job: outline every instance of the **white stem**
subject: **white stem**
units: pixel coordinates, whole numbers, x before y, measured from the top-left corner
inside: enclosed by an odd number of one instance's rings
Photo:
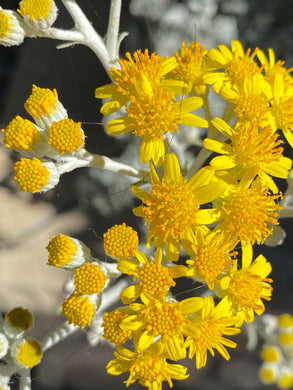
[[[78,326],[69,325],[68,322],[65,322],[62,324],[56,329],[44,336],[40,341],[40,342],[42,346],[42,351],[44,352],[50,348],[51,348],[66,338],[80,329]]]
[[[20,376],[19,389],[20,390],[31,390],[31,371],[28,369],[24,369],[19,371]]]
[[[57,28],[52,27],[42,33],[42,37],[50,38],[60,40],[66,41],[78,44],[79,43],[83,43],[84,41],[84,37],[82,33],[78,31],[74,30],[65,30]]]
[[[121,9],[121,0],[111,0],[110,14],[109,17],[108,27],[106,39],[106,45],[111,65],[115,66],[118,60],[118,49],[119,51],[118,39],[120,19]]]
[[[62,0],[64,5],[71,16],[75,24],[76,29],[81,33],[83,37],[82,41],[76,43],[81,43],[89,47],[96,55],[101,62],[108,74],[111,67],[110,63],[110,59],[104,42],[100,35],[97,33],[81,9],[78,5],[75,0]]]

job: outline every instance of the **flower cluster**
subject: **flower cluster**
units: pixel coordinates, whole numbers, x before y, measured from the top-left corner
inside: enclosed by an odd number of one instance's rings
[[[12,310],[3,317],[0,315],[0,353],[1,363],[0,367],[1,375],[1,388],[5,390],[9,390],[10,388],[8,383],[11,375],[14,373],[20,373],[24,370],[29,370],[40,363],[42,356],[42,345],[37,339],[27,336],[27,332],[33,327],[33,317],[29,310],[18,307]],[[3,375],[3,372],[9,373],[9,375]]]
[[[290,69],[286,69],[283,62],[275,61],[273,50],[269,50],[269,58],[259,49],[244,51],[240,42],[233,41],[230,48],[220,44],[218,49],[207,50],[196,41],[185,45],[171,57],[162,57],[147,50],[130,53],[108,72],[114,83],[98,87],[95,92],[96,98],[106,99],[100,111],[106,116],[116,113],[106,124],[106,131],[112,135],[130,133],[141,140],[138,156],[149,167],[144,172],[89,153],[84,149],[85,137],[80,125],[67,117],[67,113],[58,99],[56,91],[33,86],[32,94],[24,104],[35,123],[17,116],[3,129],[5,145],[27,155],[15,165],[15,179],[23,191],[35,192],[48,190],[56,185],[61,174],[82,166],[90,166],[107,169],[142,179],[131,187],[133,194],[142,202],[132,212],[143,220],[146,227],[146,246],[138,241],[138,233],[124,223],[111,227],[104,235],[104,252],[114,260],[110,263],[93,258],[88,248],[77,239],[60,234],[51,239],[47,247],[49,265],[75,271],[71,295],[62,303],[62,311],[69,323],[82,328],[92,325],[111,281],[123,274],[128,286],[119,294],[122,304],[113,311],[103,312],[103,338],[116,346],[115,358],[107,364],[107,372],[116,376],[128,371],[127,386],[137,380],[150,390],[160,390],[165,380],[172,388],[172,380],[188,378],[187,368],[176,362],[187,357],[195,360],[196,369],[206,366],[208,351],[214,356],[216,349],[226,361],[230,358],[227,348],[236,348],[236,342],[226,337],[238,334],[243,323],[250,323],[265,310],[264,301],[270,300],[272,292],[271,265],[262,254],[254,258],[253,246],[263,244],[269,236],[273,236],[282,207],[279,203],[282,197],[274,178],[287,179],[293,160],[283,155],[285,140],[293,147],[293,81]],[[22,0],[17,15],[0,10],[3,21],[0,31],[1,42],[18,42],[14,18],[26,34],[45,34],[55,20],[57,13],[53,0],[42,1],[42,7],[32,0]],[[280,388],[287,388],[292,382],[291,360],[292,354],[292,318],[282,316],[279,321],[278,345],[264,347],[261,377],[265,383],[277,383]],[[194,127],[208,128],[202,151],[191,161],[182,161],[173,139],[180,131],[187,132]],[[204,289],[205,297],[193,295],[180,301],[176,299],[173,288],[179,278],[189,278]],[[208,98],[211,92],[224,99],[226,106],[221,117],[212,117]],[[203,156],[212,156],[208,163]]]

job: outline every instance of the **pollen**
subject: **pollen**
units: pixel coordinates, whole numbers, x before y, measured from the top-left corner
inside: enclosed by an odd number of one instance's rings
[[[44,115],[52,114],[55,110],[57,106],[58,101],[58,97],[56,89],[51,90],[47,88],[40,88],[33,84],[32,93],[26,101],[24,105],[27,112],[33,117],[38,117]],[[37,3],[41,3],[38,0]]]
[[[51,0],[41,0],[43,1],[35,0],[22,0],[18,12],[23,16],[29,17],[31,20],[35,20],[46,19],[50,15],[52,7],[53,1]]]
[[[14,117],[11,121],[6,128],[1,130],[5,135],[4,140],[4,144],[8,147],[14,149],[18,149],[27,150],[31,148],[34,144],[40,140],[40,135],[35,125],[30,121],[19,116]]]
[[[77,294],[86,295],[84,294],[90,295],[95,294],[99,292],[104,288],[107,278],[101,269],[99,265],[87,263],[82,266],[76,270],[74,277],[75,291]]]
[[[197,355],[204,355],[207,350],[211,351],[216,346],[220,344],[224,340],[222,339],[223,331],[222,326],[214,319],[210,320],[203,320],[197,323],[200,333],[200,337],[193,339],[193,342],[195,349]],[[201,368],[201,365],[197,361],[197,368]]]
[[[75,122],[71,119],[64,119],[57,122],[53,122],[52,126],[49,127],[49,139],[48,143],[57,150],[60,154],[64,154],[66,152],[72,152],[81,149],[84,145],[84,134],[81,128],[81,122]]]
[[[165,89],[159,87],[154,89],[152,94],[147,95],[140,97],[131,96],[131,104],[126,109],[128,116],[131,120],[129,126],[135,136],[150,136],[156,139],[162,139],[163,135],[168,132],[173,133],[178,130],[178,125],[177,123],[180,119],[180,113],[177,113],[174,106],[175,94]]]
[[[103,338],[107,339],[110,343],[120,344],[124,344],[129,338],[131,335],[131,331],[122,329],[119,325],[123,319],[127,317],[128,316],[125,312],[118,310],[115,311],[106,313],[105,314],[103,320],[102,326],[104,330]]]
[[[74,326],[78,326],[83,328],[87,325],[90,325],[95,311],[94,305],[87,296],[72,295],[72,296],[65,300],[62,306],[62,312],[64,316],[68,319],[69,324],[73,323]]]
[[[155,336],[161,335],[162,339],[166,341],[170,338],[184,325],[185,321],[184,317],[182,315],[179,304],[175,303],[169,303],[165,301],[158,301],[151,305],[145,317],[146,322],[148,331]]]
[[[71,262],[73,259],[77,251],[77,248],[73,240],[69,237],[63,234],[59,234],[57,237],[51,238],[49,243],[46,248],[49,253],[48,262],[47,264],[53,266],[57,267],[61,267]]]
[[[257,244],[263,243],[265,239],[272,233],[272,228],[267,225],[278,225],[278,210],[282,208],[274,202],[281,196],[279,195],[270,195],[268,189],[261,187],[249,188],[239,185],[236,191],[231,192],[227,198],[223,201],[222,216],[224,220],[219,226],[221,231],[221,226],[229,235],[229,232],[237,234],[238,238],[244,242],[259,243]]]
[[[40,361],[42,357],[42,348],[40,344],[37,340],[33,339],[28,339],[30,340],[25,340],[18,348],[17,355],[16,353],[15,359],[18,364],[26,368],[32,368],[37,365]]]
[[[11,21],[12,19],[12,17],[6,14],[4,10],[0,10],[0,39],[5,39],[10,33],[12,25]]]
[[[10,326],[16,328],[23,330],[21,331],[26,331],[30,329],[31,328],[33,323],[33,319],[32,315],[29,310],[19,307],[12,310],[4,316]]]
[[[128,226],[124,223],[120,225],[116,225],[107,230],[107,231],[104,235],[104,245],[105,251],[113,257],[134,257],[135,253],[134,253],[137,248],[138,244],[138,236],[136,231],[132,227]]]
[[[17,182],[19,186],[22,191],[30,192],[34,193],[40,191],[49,181],[49,176],[50,174],[47,168],[43,165],[42,161],[36,158],[32,159],[22,158],[21,160],[16,162],[14,168],[15,177],[12,179]]]
[[[140,268],[138,277],[142,286],[144,292],[148,295],[152,296],[157,299],[164,296],[167,292],[170,287],[176,284],[170,276],[168,268],[164,267],[160,264],[157,264],[153,262],[149,262]]]
[[[192,225],[196,223],[196,213],[199,209],[199,204],[197,199],[191,188],[187,184],[187,180],[183,180],[181,176],[179,182],[168,183],[164,180],[159,184],[154,184],[150,191],[152,195],[144,200],[145,205],[142,206],[142,210],[145,216],[145,221],[150,223],[149,233],[155,236],[167,238],[167,237],[171,236],[175,239],[181,239],[182,235],[187,232]]]

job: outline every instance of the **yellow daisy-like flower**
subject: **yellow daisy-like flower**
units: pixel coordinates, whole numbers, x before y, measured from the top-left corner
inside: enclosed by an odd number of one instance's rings
[[[120,322],[121,329],[136,331],[145,329],[138,340],[138,350],[145,350],[152,344],[155,338],[159,337],[164,344],[170,359],[177,360],[184,358],[187,353],[183,345],[184,341],[184,335],[193,335],[195,338],[198,337],[198,330],[187,318],[189,314],[199,311],[203,305],[203,299],[199,297],[190,298],[177,302],[168,302],[164,300],[159,301],[152,298],[148,299],[144,294],[141,297],[143,303],[133,303],[129,305],[130,309],[139,314],[130,315]]]
[[[179,52],[175,52],[176,58],[177,56],[178,65],[173,71],[168,74],[168,77],[170,77],[184,81],[188,85],[183,89],[182,93],[187,94],[193,91],[199,95],[205,94],[207,91],[207,84],[203,81],[203,77],[207,72],[211,70],[212,66],[204,46],[200,46],[200,42],[191,42],[187,47],[185,43],[186,42],[182,42],[182,47]]]
[[[276,61],[275,56],[275,54],[272,48],[268,48],[268,58],[262,50],[258,50],[257,52],[257,56],[262,65],[263,65],[265,73],[265,77],[268,81],[271,86],[273,87],[275,80],[276,75],[279,74],[281,75],[283,79],[285,84],[289,84],[293,82],[293,79],[290,73],[293,71],[293,67],[292,67],[288,69],[284,66],[285,61],[280,60]]]
[[[204,119],[189,112],[202,106],[204,101],[199,97],[190,97],[176,102],[175,95],[173,91],[159,87],[153,88],[149,80],[146,77],[141,84],[141,93],[139,97],[131,96],[130,101],[130,106],[126,108],[127,116],[112,120],[106,124],[106,129],[109,134],[116,135],[131,132],[136,136],[143,137],[140,149],[140,159],[143,163],[147,163],[152,159],[156,165],[162,165],[164,154],[165,156],[164,135],[167,133],[179,132],[178,128],[178,124],[203,127],[208,127],[208,122]]]
[[[0,44],[9,47],[15,45],[20,45],[23,41],[25,36],[25,32],[22,26],[20,18],[15,11],[4,9],[0,6]]]
[[[118,270],[123,273],[134,276],[134,280],[139,279],[139,283],[128,287],[121,293],[120,298],[124,304],[128,304],[134,301],[142,294],[146,294],[147,296],[151,296],[157,299],[163,298],[166,294],[170,287],[172,287],[176,284],[173,279],[181,277],[185,275],[187,270],[185,266],[175,266],[168,268],[162,265],[163,252],[161,248],[157,248],[154,261],[146,257],[143,253],[136,251],[135,255],[138,261],[127,259],[119,259],[117,267]]]
[[[237,315],[238,319],[236,326],[241,326],[244,321],[251,323],[254,319],[254,313],[261,315],[265,309],[262,299],[269,300],[271,299],[272,288],[270,284],[273,280],[267,277],[270,273],[272,268],[270,264],[263,255],[259,255],[252,263],[253,256],[252,245],[247,245],[242,247],[242,268],[238,270],[237,268],[237,264],[235,264],[229,275],[222,277],[220,284],[221,290],[220,295],[229,302]]]
[[[278,205],[275,201],[282,196],[278,194],[271,195],[268,187],[264,187],[262,183],[259,179],[255,179],[256,171],[250,169],[242,178],[239,183],[232,177],[226,177],[230,184],[229,188],[225,194],[217,202],[218,211],[221,216],[222,222],[216,227],[215,231],[223,234],[227,237],[236,238],[243,243],[259,244],[263,243],[272,232],[273,225],[278,225],[278,212],[282,207]]]
[[[207,227],[206,229],[200,228],[195,232],[196,237],[193,242],[183,242],[184,250],[192,257],[185,262],[190,265],[190,267],[187,276],[192,276],[193,279],[207,284],[210,290],[214,290],[214,284],[218,281],[217,277],[221,272],[229,270],[236,261],[235,257],[238,252],[233,250],[237,244],[237,240],[227,240],[225,236],[211,232]]]
[[[22,0],[19,5],[18,11],[25,21],[29,27],[33,28],[35,34],[40,31],[48,29],[55,21],[57,17],[57,8],[53,0],[41,0],[43,1],[35,0]]]
[[[221,300],[215,308],[213,297],[206,297],[204,300],[201,316],[196,316],[194,323],[199,328],[199,336],[195,338],[191,336],[188,336],[184,344],[187,349],[189,346],[189,358],[193,358],[195,355],[196,367],[198,370],[206,365],[207,357],[207,350],[214,356],[214,348],[227,360],[231,358],[225,347],[236,348],[236,343],[222,336],[225,335],[234,335],[239,333],[240,329],[233,327],[237,321],[236,317],[231,315],[231,305],[225,300]]]
[[[111,343],[120,344],[124,344],[130,337],[132,333],[131,331],[122,329],[120,326],[121,321],[127,317],[128,317],[128,313],[124,310],[125,311],[119,310],[114,310],[116,311],[105,313],[103,318],[103,322],[101,326],[104,328],[103,338],[107,339]]]
[[[164,163],[164,174],[162,179],[159,178],[153,165],[150,165],[150,172],[152,183],[152,187],[149,193],[133,185],[132,190],[137,197],[143,201],[143,205],[133,209],[134,215],[145,218],[145,223],[149,223],[147,242],[147,246],[150,247],[152,243],[157,247],[161,247],[165,244],[166,255],[168,260],[177,261],[179,257],[181,240],[185,239],[189,240],[193,230],[200,225],[213,223],[218,219],[213,209],[200,209],[200,205],[208,203],[219,197],[225,191],[225,184],[221,181],[215,180],[214,175],[214,171],[208,167],[201,169],[188,180],[183,179],[180,170],[180,166],[178,161],[176,155],[171,153],[166,155]]]
[[[166,361],[166,354],[164,351],[164,346],[160,343],[155,343],[146,350],[135,352],[129,350],[121,345],[118,345],[115,354],[116,358],[110,361],[106,367],[108,373],[114,375],[119,375],[127,371],[131,374],[126,382],[126,387],[138,380],[140,384],[148,388],[148,390],[162,390],[162,381],[167,381],[170,387],[173,387],[172,379],[179,380],[187,379],[188,375],[186,374],[187,368],[178,364],[171,364]]]
[[[58,171],[54,163],[50,162],[44,162],[36,158],[32,159],[23,158],[16,162],[14,168],[15,177],[12,179],[17,182],[19,186],[22,191],[35,193],[38,192],[45,192],[55,187],[59,181],[60,176]]]
[[[68,319],[68,323],[71,324],[71,322],[74,326],[78,326],[83,329],[85,326],[90,325],[95,312],[97,308],[97,297],[93,295],[90,296],[86,295],[80,295],[74,294],[68,298],[63,302],[62,307],[62,312],[64,316]]]
[[[173,83],[169,83],[164,80],[166,74],[173,70],[178,65],[174,56],[172,57],[163,59],[158,55],[153,52],[150,56],[147,48],[143,53],[141,50],[135,51],[132,57],[130,53],[126,53],[127,59],[120,59],[119,62],[121,69],[112,68],[109,75],[116,84],[111,84],[100,87],[95,90],[95,98],[112,98],[102,106],[101,111],[102,115],[108,115],[118,110],[128,102],[131,96],[138,96],[140,92],[139,86],[141,83],[142,79],[147,79],[151,85],[153,87],[167,84],[168,87]]]
[[[259,74],[263,68],[258,66],[254,59],[258,51],[257,47],[252,53],[250,48],[245,53],[242,44],[238,41],[235,40],[231,42],[231,49],[224,45],[219,45],[219,51],[213,48],[209,50],[208,55],[210,59],[218,64],[218,68],[224,69],[224,72],[215,72],[203,76],[204,83],[213,84],[214,91],[218,93],[224,85],[231,88],[235,86],[238,87],[243,84],[243,80],[245,76]]]
[[[104,239],[104,246],[106,253],[115,258],[122,257],[133,257],[137,248],[139,240],[137,232],[131,227],[126,225],[125,223],[121,223],[123,224],[113,226],[107,230],[103,237]]]
[[[85,136],[81,126],[81,122],[75,122],[71,119],[64,119],[57,122],[53,122],[52,126],[49,126],[48,143],[61,154],[69,152],[79,151],[84,145]]]
[[[264,77],[261,73],[253,75],[248,75],[242,80],[242,84],[240,84],[239,88],[232,88],[225,85],[221,88],[220,95],[226,100],[234,104],[235,106],[234,110],[241,121],[258,121],[262,127],[263,126],[271,122],[271,95],[270,88]]]
[[[203,141],[203,147],[223,155],[213,158],[210,164],[215,170],[228,170],[237,178],[241,178],[250,168],[256,168],[257,173],[262,180],[274,193],[279,192],[277,187],[269,175],[281,178],[287,178],[292,165],[292,159],[282,156],[283,148],[279,145],[284,142],[277,138],[280,136],[268,125],[259,130],[259,123],[255,121],[237,123],[234,130],[224,121],[220,118],[215,118],[212,122],[215,127],[231,140],[229,144],[208,138]]]
[[[15,363],[19,366],[23,368],[27,368],[31,369],[39,363],[42,357],[42,348],[40,343],[36,339],[31,338],[27,339],[22,339],[15,342],[14,343],[11,348],[11,355]]]
[[[275,82],[272,88],[272,126],[275,128],[281,129],[283,133],[291,147],[293,147],[293,89],[293,84],[286,85],[283,78],[281,74],[277,74],[275,78]]]

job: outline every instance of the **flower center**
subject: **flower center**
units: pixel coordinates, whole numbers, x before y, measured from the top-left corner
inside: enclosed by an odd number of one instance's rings
[[[256,56],[257,49],[256,48],[250,57],[250,49],[248,49],[244,57],[236,57],[236,53],[233,54],[234,58],[225,66],[226,72],[233,81],[234,83],[241,85],[245,76],[249,75],[253,75],[259,73],[261,69],[258,67],[257,63],[252,60]]]
[[[32,20],[36,20],[45,19],[49,16],[52,6],[52,0],[41,0],[43,1],[35,0],[22,0],[20,4],[20,9],[18,10],[21,15],[29,17]]]
[[[174,286],[176,284],[170,276],[168,269],[160,264],[156,264],[153,262],[149,262],[140,268],[138,278],[140,279],[140,283],[143,287],[143,291],[148,294],[157,298],[165,296],[166,293],[170,286]]]
[[[77,251],[77,248],[73,240],[69,237],[63,234],[59,234],[59,235],[51,239],[47,247],[46,248],[49,254],[48,261],[48,265],[59,267],[61,267],[66,264],[71,262]]]
[[[218,345],[222,340],[221,337],[222,337],[223,331],[221,325],[215,320],[203,320],[196,324],[199,328],[200,332],[200,336],[196,339],[193,340],[193,344],[195,345],[195,350],[201,353],[211,349]]]
[[[264,116],[270,111],[268,100],[262,96],[253,94],[249,94],[242,92],[239,97],[235,102],[236,106],[235,111],[241,120],[242,119],[249,121],[258,120],[265,120]]]
[[[49,177],[50,173],[46,167],[42,165],[42,161],[36,158],[32,160],[23,158],[15,163],[14,171],[15,175],[13,180],[17,182],[21,190],[34,193],[37,192],[45,186],[49,181]]]
[[[106,338],[110,343],[121,344],[125,343],[131,335],[131,331],[122,329],[119,325],[123,319],[127,317],[127,313],[117,310],[113,312],[111,312],[105,313],[103,320],[102,326],[104,330],[103,338]]]
[[[138,245],[138,236],[136,231],[132,227],[128,226],[124,223],[120,225],[116,225],[107,230],[107,231],[104,235],[104,245],[105,251],[113,257],[133,257]]]
[[[95,310],[94,304],[90,300],[87,296],[72,295],[72,296],[65,300],[62,305],[62,312],[64,316],[68,319],[69,324],[73,323],[74,326],[79,326],[83,328],[91,323]]]
[[[57,122],[53,122],[52,126],[49,127],[49,138],[48,143],[54,148],[61,154],[63,154],[66,152],[72,152],[81,149],[84,145],[84,134],[81,128],[81,123],[79,122],[75,123],[72,119],[64,119]]]
[[[273,110],[272,112],[275,118],[277,125],[277,127],[283,130],[290,128],[291,130],[293,127],[293,97],[281,97],[281,98],[273,100],[272,102]]]
[[[156,383],[160,383],[164,380],[165,376],[165,366],[166,364],[164,360],[157,358],[146,356],[144,357],[140,356],[135,361],[130,368],[130,376],[126,384],[131,383],[138,379],[141,384],[150,388],[160,388],[151,386],[151,384]]]
[[[199,209],[199,203],[191,189],[187,185],[187,181],[182,179],[177,183],[167,183],[163,181],[159,184],[155,184],[150,190],[152,197],[145,199],[145,205],[142,206],[142,210],[145,215],[145,221],[151,223],[149,230],[150,233],[159,237],[164,236],[164,238],[171,236],[175,239],[180,239],[183,234],[187,232],[191,225],[196,223],[196,213]]]
[[[10,32],[10,31],[12,24],[10,21],[12,18],[12,17],[6,14],[4,10],[0,10],[0,39],[5,39],[5,38]]]
[[[253,310],[261,309],[261,306],[257,303],[262,296],[262,292],[263,288],[262,279],[259,275],[253,274],[247,269],[243,269],[236,272],[232,275],[230,284],[229,291],[233,296],[234,301],[236,306],[250,308],[255,309]]]
[[[17,115],[8,125],[6,128],[1,130],[5,133],[4,142],[6,146],[15,149],[21,149],[26,150],[31,148],[34,144],[40,140],[40,136],[38,130],[34,124],[28,120],[24,119]]]
[[[74,277],[74,282],[76,290],[75,290],[77,294],[86,295],[84,294],[91,295],[100,292],[104,288],[107,278],[104,274],[99,266],[95,264],[86,263],[82,266],[76,270]]]

